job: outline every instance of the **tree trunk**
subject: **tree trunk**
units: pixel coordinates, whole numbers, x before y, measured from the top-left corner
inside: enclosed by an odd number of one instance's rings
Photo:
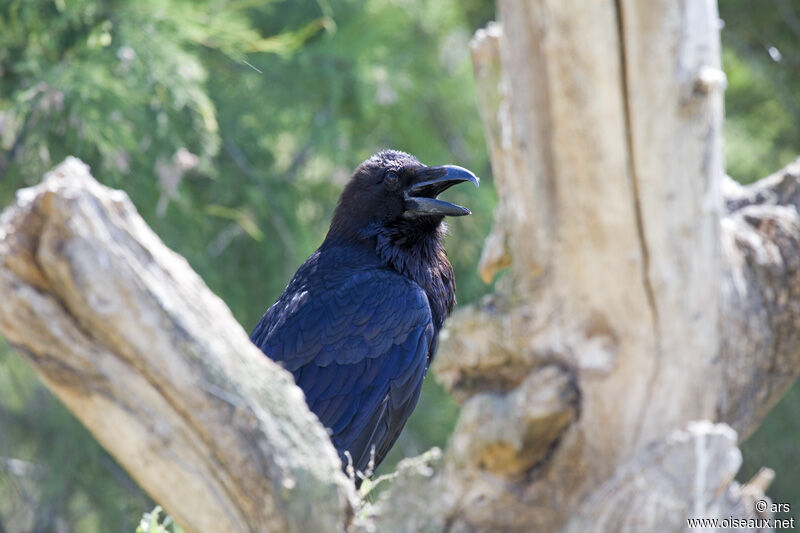
[[[180,258],[165,249],[122,195],[99,186],[75,160],[68,161],[37,187],[23,192],[0,226],[0,332],[29,359],[47,384],[152,495],[191,531],[551,531],[654,532],[687,530],[689,518],[764,517],[754,503],[763,497],[767,474],[742,487],[733,480],[741,461],[737,440],[753,430],[800,372],[800,164],[742,189],[724,176],[721,146],[723,75],[720,69],[719,24],[715,1],[625,0],[501,0],[498,22],[477,33],[472,48],[479,98],[501,204],[480,264],[485,280],[509,266],[496,294],[452,317],[433,370],[464,407],[447,451],[403,462],[391,487],[373,504],[360,509],[326,436],[287,374],[260,354],[223,306]]]
[[[776,190],[778,177],[739,192],[725,181],[727,192],[740,200],[723,199],[722,100],[725,78],[720,69],[719,24],[715,1],[500,1],[500,23],[478,33],[472,47],[482,113],[501,203],[480,265],[485,279],[510,263],[510,276],[492,298],[455,316],[435,367],[438,375],[465,406],[450,449],[452,460],[440,469],[450,491],[449,527],[454,531],[503,530],[646,531],[679,531],[688,528],[686,518],[756,517],[751,501],[760,494],[755,485],[742,490],[733,480],[740,463],[736,434],[724,425],[692,424],[696,419],[727,423],[745,436],[796,378],[800,364],[797,334],[798,216],[788,194],[766,206],[756,200],[758,189]],[[526,402],[527,413],[519,413],[517,396],[536,379],[541,402]],[[554,431],[541,432],[544,412]]]

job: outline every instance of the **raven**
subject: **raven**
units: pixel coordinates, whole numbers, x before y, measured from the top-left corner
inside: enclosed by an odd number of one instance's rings
[[[384,459],[416,405],[425,374],[436,350],[439,330],[455,304],[455,277],[441,241],[445,233],[443,217],[469,215],[470,210],[436,198],[441,192],[460,182],[480,183],[475,174],[458,166],[424,166],[412,155],[387,149],[372,156],[358,167],[343,190],[323,244],[301,266],[277,301],[267,310],[251,334],[251,339],[263,352],[291,372],[305,395],[310,408],[328,430],[345,468],[352,466],[357,486]]]

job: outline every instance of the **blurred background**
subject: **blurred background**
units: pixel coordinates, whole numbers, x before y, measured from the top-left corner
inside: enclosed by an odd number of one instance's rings
[[[458,163],[484,177],[480,190],[453,190],[448,197],[471,208],[475,215],[453,221],[447,247],[457,275],[459,303],[466,304],[493,289],[480,281],[475,268],[496,200],[476,103],[467,43],[474,31],[494,18],[494,2],[483,0],[328,0],[306,1],[250,0],[0,0],[0,208],[11,202],[16,189],[39,182],[45,172],[71,154],[86,161],[99,181],[127,192],[145,219],[170,247],[183,255],[249,331],[285,286],[293,272],[322,241],[340,189],[358,162],[387,146],[412,153],[428,164]],[[65,409],[40,384],[32,372],[0,339],[0,532],[132,532],[153,503]],[[729,175],[748,183],[782,167],[800,152],[800,0],[720,0],[727,90],[726,156]],[[800,391],[796,385],[743,447],[745,463],[739,476],[746,481],[762,464],[775,468],[778,477],[769,492],[773,499],[800,509]],[[397,460],[446,443],[459,409],[429,376],[418,408],[381,471],[391,470]]]

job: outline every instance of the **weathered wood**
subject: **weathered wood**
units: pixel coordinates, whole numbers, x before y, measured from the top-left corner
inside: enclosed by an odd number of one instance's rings
[[[446,452],[403,462],[389,489],[355,516],[352,489],[340,472],[333,449],[288,376],[255,350],[227,310],[179,258],[164,248],[121,195],[98,186],[74,160],[54,173],[44,184],[25,193],[0,223],[0,286],[8,296],[0,304],[0,330],[24,353],[47,383],[154,496],[182,522],[197,531],[301,530],[402,531],[683,531],[689,518],[752,517],[769,475],[741,487],[733,479],[740,462],[736,441],[755,427],[800,371],[800,162],[746,189],[723,177],[721,139],[723,73],[719,69],[719,29],[715,1],[627,0],[500,0],[500,22],[477,34],[472,46],[479,98],[500,201],[480,265],[485,280],[507,266],[510,271],[495,294],[457,313],[442,336],[434,371],[464,408]]]
[[[291,376],[255,348],[224,304],[206,286],[182,258],[165,247],[141,219],[124,193],[99,186],[79,160],[68,159],[36,187],[19,191],[16,204],[3,214],[0,230],[0,332],[29,361],[45,383],[147,491],[191,532],[343,531],[353,516],[354,492],[325,431],[307,407]]]
[[[760,488],[753,485],[741,485],[733,480],[742,461],[735,432],[725,425],[713,425],[708,422],[691,423],[685,430],[675,431],[631,457],[585,501],[570,519],[565,529],[566,533],[640,533],[644,531],[677,531],[690,530],[688,520],[697,518],[722,520],[734,517],[753,519],[772,518],[772,513],[755,510],[755,501],[763,496]],[[734,531],[741,529],[732,527],[719,529]]]
[[[721,281],[725,300],[720,368],[723,386],[718,397],[717,418],[731,425],[743,438],[752,431],[800,374],[800,212],[800,159],[782,170],[747,187],[741,187],[727,179],[725,197],[729,212],[722,222],[722,241],[728,268],[727,274]]]
[[[509,394],[483,393],[472,398],[464,404],[453,438],[448,450],[450,460],[456,468],[477,468],[508,477],[522,475],[547,459],[553,445],[567,428],[578,416],[578,394],[574,376],[569,370],[555,365],[549,365],[532,374]]]
[[[454,315],[433,370],[466,408],[432,484],[449,487],[441,500],[450,530],[558,531],[572,514],[586,517],[569,525],[576,531],[591,523],[593,531],[678,531],[686,529],[687,510],[697,511],[697,517],[714,517],[722,509],[739,516],[752,516],[752,499],[743,498],[732,480],[739,462],[693,463],[697,445],[671,446],[676,430],[693,442],[722,444],[711,451],[737,453],[735,433],[721,426],[687,426],[695,419],[724,420],[743,430],[755,424],[798,373],[795,363],[778,365],[788,376],[766,386],[776,359],[800,351],[786,317],[780,330],[791,347],[774,356],[762,349],[746,357],[741,340],[761,322],[732,335],[754,303],[732,299],[725,280],[731,277],[721,229],[723,218],[721,129],[724,76],[720,70],[719,25],[715,2],[642,2],[638,0],[499,2],[500,23],[477,33],[472,49],[481,110],[500,198],[495,226],[484,250],[480,274],[488,278],[510,261],[510,274],[495,295]],[[530,455],[537,445],[514,447],[526,424],[514,415],[477,416],[500,412],[496,405],[509,405],[555,364],[573,378],[576,412],[547,444],[545,456]],[[598,486],[629,495],[632,506],[607,512],[607,521],[591,522],[613,499]],[[761,274],[748,270],[760,299],[775,292],[778,280],[764,279],[765,262]],[[713,492],[686,491],[685,480],[714,479]],[[643,486],[621,474],[628,467],[653,473]],[[523,411],[547,410],[547,395],[531,397]],[[800,296],[780,290],[770,301],[796,306]],[[635,506],[656,501],[675,508],[675,515],[665,520],[666,509]],[[784,247],[793,245],[788,235],[800,235],[784,217]],[[673,479],[659,470],[663,464],[682,471]],[[777,306],[772,304],[764,320],[776,324]],[[762,334],[753,336],[754,342],[779,342]],[[551,413],[567,416],[569,401]],[[723,493],[728,506],[711,505]],[[503,420],[518,422],[515,432]],[[526,469],[496,467],[524,464]],[[780,282],[795,274],[790,267]]]

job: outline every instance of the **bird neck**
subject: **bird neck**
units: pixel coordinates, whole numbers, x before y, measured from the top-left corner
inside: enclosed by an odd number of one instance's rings
[[[362,237],[367,238],[374,243],[377,254],[385,264],[418,284],[425,292],[428,297],[434,323],[438,330],[455,305],[455,290],[454,273],[446,255],[442,240],[446,232],[446,226],[439,218],[422,225],[418,222],[401,221],[391,226],[374,224],[362,231]]]

